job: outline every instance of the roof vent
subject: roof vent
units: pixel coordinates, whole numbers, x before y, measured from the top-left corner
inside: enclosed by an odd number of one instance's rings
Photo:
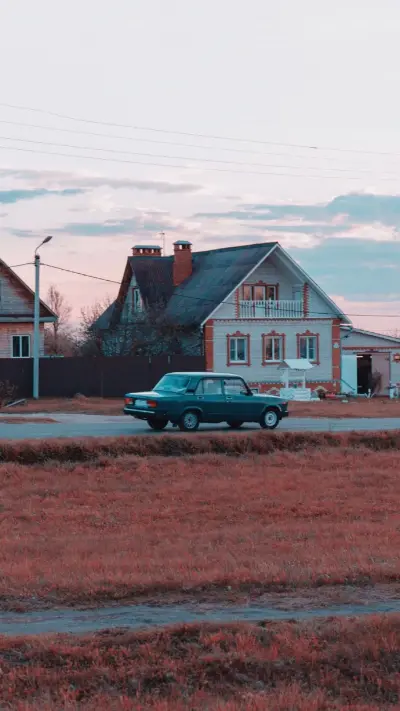
[[[161,256],[161,247],[152,245],[135,245],[132,249],[132,256]]]

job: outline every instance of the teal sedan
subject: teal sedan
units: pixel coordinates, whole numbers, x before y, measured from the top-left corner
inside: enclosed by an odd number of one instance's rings
[[[164,376],[152,391],[127,393],[125,397],[124,413],[138,419],[147,421],[151,429],[159,431],[164,430],[169,423],[186,432],[194,432],[201,423],[226,423],[233,429],[239,428],[245,423],[257,423],[264,429],[275,429],[281,420],[288,416],[288,402],[276,396],[255,394],[241,377],[235,375],[201,372],[199,373],[171,373]]]

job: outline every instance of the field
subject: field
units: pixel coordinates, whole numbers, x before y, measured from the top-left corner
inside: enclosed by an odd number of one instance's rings
[[[347,402],[335,401],[322,401],[307,403],[294,402],[290,404],[290,412],[292,416],[301,417],[332,417],[337,418],[366,417],[370,418],[379,417],[400,417],[400,400],[391,400],[387,398],[375,398],[369,399],[361,398],[351,400]],[[77,397],[70,399],[66,398],[52,399],[43,398],[38,402],[29,400],[26,404],[3,410],[3,412],[27,413],[75,413],[107,415],[121,415],[123,407],[123,397],[110,399]]]
[[[274,624],[185,627],[135,635],[122,631],[112,631],[86,638],[61,637],[11,640],[4,638],[0,640],[1,675],[0,680],[0,708],[22,711],[84,710],[123,711],[150,709],[154,711],[262,711],[270,709],[275,711],[394,711],[400,708],[399,652],[400,642],[400,616],[390,616],[303,624],[287,623]]]
[[[0,467],[1,501],[0,596],[4,606],[65,603],[95,603],[99,601],[207,594],[223,598],[236,593],[316,588],[320,586],[400,581],[400,469],[399,435],[373,437],[370,433],[366,436],[272,435],[183,438],[177,437],[135,438],[103,444],[103,451],[97,442],[3,445],[0,450],[4,460]],[[232,455],[210,453],[211,447],[223,448]],[[194,456],[188,455],[194,442],[198,448]],[[11,462],[12,455],[30,465]],[[155,456],[164,449],[170,456]]]

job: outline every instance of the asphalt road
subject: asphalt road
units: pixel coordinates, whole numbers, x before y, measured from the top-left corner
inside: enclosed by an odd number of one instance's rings
[[[28,414],[24,417],[34,420],[38,417],[51,417],[56,423],[43,423],[27,422],[16,424],[2,423],[2,418],[0,414],[0,439],[36,439],[93,437],[143,435],[160,436],[149,429],[147,424],[127,416],[108,416],[77,414],[66,414],[36,415]],[[354,418],[344,419],[322,418],[289,418],[281,423],[278,429],[282,431],[338,432],[359,431],[384,431],[400,429],[400,418]],[[229,432],[227,426],[217,425],[203,425],[200,431]],[[176,428],[168,427],[164,432],[179,432]],[[249,426],[242,429],[253,430],[259,430],[258,426]],[[11,417],[8,413],[7,420]]]

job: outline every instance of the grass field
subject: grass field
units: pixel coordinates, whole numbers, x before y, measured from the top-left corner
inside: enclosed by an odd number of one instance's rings
[[[195,595],[200,591],[215,591],[223,598],[227,590],[277,590],[374,581],[388,582],[400,580],[400,454],[397,441],[378,437],[377,442],[389,441],[397,448],[376,453],[361,445],[338,447],[346,439],[331,438],[336,446],[315,448],[319,435],[292,438],[304,445],[298,452],[276,451],[266,456],[248,453],[245,457],[208,454],[180,457],[137,456],[99,452],[93,461],[79,463],[56,461],[26,465],[4,461],[0,466],[1,503],[0,596],[4,604],[47,601],[72,603],[127,599],[170,592]],[[258,435],[255,442],[289,444],[291,439]],[[172,438],[149,438],[139,446],[161,447]],[[53,446],[70,451],[75,443],[57,443]],[[213,438],[195,438],[207,448]],[[247,440],[230,437],[234,453],[236,444]],[[181,445],[190,444],[191,438],[175,438]],[[370,434],[363,441],[370,445],[373,438]],[[31,451],[40,454],[38,443]],[[91,442],[92,455],[97,446]]]
[[[140,634],[112,631],[86,638],[59,637],[53,638],[0,639],[1,674],[0,679],[0,708],[22,711],[78,710],[125,711],[148,709],[155,711],[265,711],[394,711],[400,708],[399,654],[400,642],[400,616],[389,616],[302,624],[288,623],[275,624],[185,627]]]
[[[289,406],[291,415],[298,417],[332,417],[337,418],[364,417],[372,418],[377,417],[400,417],[400,400],[391,400],[387,398],[374,398],[370,399],[360,398],[346,402],[326,400],[308,403],[292,402]],[[66,398],[52,399],[42,398],[39,402],[29,401],[24,405],[7,409],[2,412],[29,413],[80,413],[106,415],[123,415],[123,394],[120,398],[107,399],[97,398],[86,398],[82,397],[70,399]]]

